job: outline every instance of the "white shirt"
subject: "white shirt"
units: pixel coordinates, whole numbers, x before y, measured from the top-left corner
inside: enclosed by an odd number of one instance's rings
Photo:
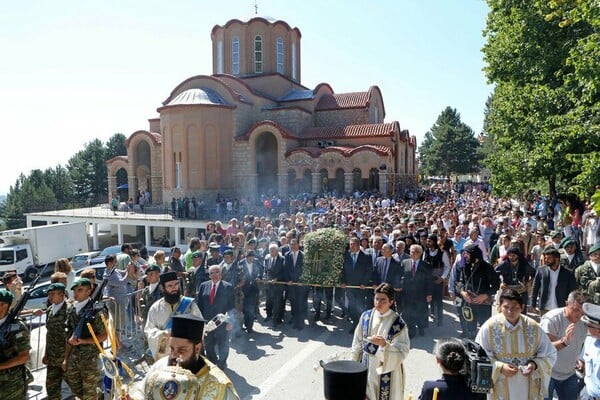
[[[90,301],[90,298],[89,298],[81,302],[79,302],[75,301],[74,304],[77,314],[79,314],[79,313],[84,306]]]
[[[51,308],[51,312],[53,316],[60,310],[63,305],[65,301],[64,300],[57,304],[52,304]]]
[[[548,310],[552,310],[558,307],[556,296],[556,292],[555,290],[557,285],[559,272],[560,271],[560,267],[555,270],[555,271],[550,268],[548,269],[549,273],[549,282],[548,291],[549,295],[545,305],[543,305],[543,309]]]

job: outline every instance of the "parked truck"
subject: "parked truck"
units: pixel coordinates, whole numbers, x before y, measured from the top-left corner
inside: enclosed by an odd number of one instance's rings
[[[0,278],[8,271],[15,271],[22,276],[25,282],[32,280],[38,273],[40,268],[61,258],[70,258],[79,253],[88,251],[88,236],[85,222],[78,222],[74,223],[63,223],[11,230],[0,231]]]

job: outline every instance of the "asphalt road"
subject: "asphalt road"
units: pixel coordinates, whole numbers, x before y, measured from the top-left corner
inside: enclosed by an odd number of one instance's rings
[[[349,359],[352,335],[348,333],[349,323],[339,317],[339,309],[332,321],[312,323],[301,331],[294,329],[288,324],[280,330],[258,323],[253,334],[244,334],[239,338],[233,340],[226,372],[234,384],[242,400],[254,400],[263,399],[308,400],[323,399],[323,370],[318,366],[320,360],[341,359]],[[411,350],[407,359],[404,363],[406,374],[406,384],[405,399],[411,392],[415,400],[420,393],[422,384],[425,380],[438,379],[442,374],[431,354],[436,338],[456,336],[460,326],[453,314],[446,313],[443,326],[439,327],[432,323],[422,338],[418,336],[411,340]],[[446,311],[453,311],[453,307],[447,302]]]
[[[323,372],[319,365],[320,360],[349,359],[352,335],[347,332],[351,325],[339,316],[340,312],[337,308],[330,321],[307,324],[305,329],[300,331],[292,328],[292,325],[284,324],[281,329],[273,329],[269,322],[263,323],[262,318],[254,324],[255,333],[249,334],[243,333],[238,337],[232,336],[231,348],[226,373],[232,381],[239,395],[241,400],[312,400],[323,399]],[[460,325],[453,313],[454,309],[450,302],[445,302],[445,317],[443,326],[438,327],[432,322],[422,338],[418,336],[411,340],[411,350],[404,364],[406,376],[405,400],[411,392],[413,399],[417,399],[424,381],[439,378],[442,374],[431,353],[437,338],[449,337],[459,335]],[[119,354],[136,373],[136,380],[140,380],[147,367],[145,363],[134,365],[134,361],[142,352],[138,336],[126,341],[134,341],[129,353]],[[35,382],[30,386],[29,399],[45,399],[44,381],[45,377],[45,368],[34,372]],[[32,347],[36,348],[36,341],[44,342],[45,329],[38,333],[38,328],[32,332]],[[70,398],[66,389],[64,398]],[[309,311],[310,320],[315,315]],[[36,356],[32,354],[32,365]]]

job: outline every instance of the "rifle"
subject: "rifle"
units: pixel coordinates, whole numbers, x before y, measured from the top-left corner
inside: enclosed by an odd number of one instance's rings
[[[86,323],[93,323],[95,318],[96,314],[104,308],[104,304],[102,301],[103,290],[108,283],[109,279],[112,275],[116,269],[114,266],[111,271],[103,280],[101,284],[97,286],[90,299],[82,311],[82,315],[72,335],[77,338],[82,338],[84,328],[86,328]]]
[[[9,313],[5,321],[0,327],[0,347],[5,348],[9,346],[8,337],[9,333],[15,332],[19,329],[19,325],[14,323],[17,318],[29,299],[30,295],[30,291],[34,289],[40,278],[46,270],[49,264],[46,264],[40,273],[38,273],[28,286],[15,306]]]

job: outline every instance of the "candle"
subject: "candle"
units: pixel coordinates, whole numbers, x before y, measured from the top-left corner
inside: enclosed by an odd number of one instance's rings
[[[437,400],[437,399],[439,392],[439,388],[435,387],[433,391],[433,395],[432,400]]]

